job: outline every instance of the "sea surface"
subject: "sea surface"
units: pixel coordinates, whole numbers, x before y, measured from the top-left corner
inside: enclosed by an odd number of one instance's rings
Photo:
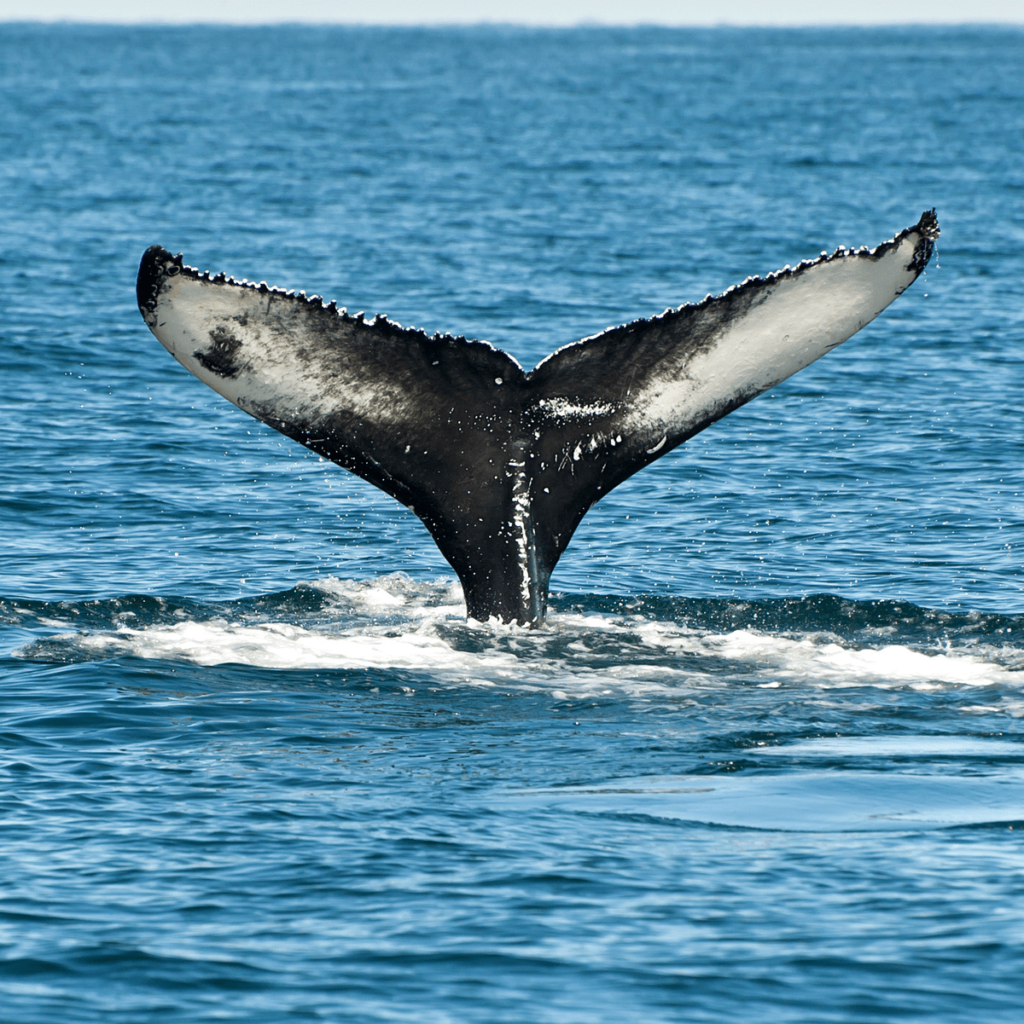
[[[1024,1008],[1024,30],[989,28],[842,30],[152,28],[0,25],[0,1019],[14,1023],[287,1022],[1020,1022]],[[590,512],[552,578],[552,614],[539,631],[466,621],[458,583],[418,520],[388,497],[245,416],[177,366],[146,329],[135,306],[134,277],[143,249],[157,242],[199,267],[323,295],[355,310],[492,341],[530,367],[559,345],[841,246],[877,245],[935,206],[943,232],[927,274],[855,339],[625,483]]]

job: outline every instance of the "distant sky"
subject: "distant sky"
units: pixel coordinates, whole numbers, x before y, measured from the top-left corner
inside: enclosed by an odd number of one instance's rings
[[[1024,0],[774,0],[573,0],[159,0],[0,0],[0,21],[69,21],[135,23],[180,23],[213,22],[251,24],[282,22],[372,24],[465,24],[494,22],[532,25],[615,24],[658,23],[668,25],[836,25],[968,23],[1024,23]]]

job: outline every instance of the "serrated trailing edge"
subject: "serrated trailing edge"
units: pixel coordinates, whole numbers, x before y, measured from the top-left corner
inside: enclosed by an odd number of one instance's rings
[[[303,303],[310,307],[336,313],[344,322],[361,321],[365,327],[383,328],[409,336],[458,344],[480,345],[498,351],[491,342],[437,331],[432,335],[419,328],[407,328],[383,314],[376,314],[369,320],[361,310],[353,315],[333,301],[326,303],[320,295],[307,296],[305,292],[269,286],[264,282],[237,281],[221,272],[214,274],[183,263],[183,253],[173,255],[159,246],[152,246],[144,255],[137,286],[139,308],[144,316],[154,313],[163,279],[182,273],[195,280],[212,284],[248,288],[260,293]],[[898,246],[906,238],[917,232],[920,238],[908,267],[920,272],[928,264],[940,232],[934,208],[924,212],[916,225],[905,229],[872,249],[862,247],[856,250],[841,246],[831,253],[824,252],[816,258],[803,260],[794,267],[787,266],[763,276],[754,275],[718,294],[710,293],[700,300],[669,308],[660,314],[609,327],[594,334],[560,347],[542,360],[530,374],[564,351],[624,329],[665,320],[704,309],[725,299],[771,286],[779,281],[794,278],[817,266],[847,259],[877,260]],[[516,358],[504,353],[518,365]]]
[[[143,257],[137,282],[137,300],[140,311],[147,322],[155,312],[163,281],[180,274],[196,281],[213,285],[248,289],[266,295],[302,303],[310,308],[334,313],[345,322],[360,322],[365,327],[434,341],[481,346],[493,351],[499,350],[489,342],[438,331],[431,335],[420,328],[409,328],[383,314],[367,318],[362,310],[350,315],[345,307],[339,307],[334,299],[327,304],[320,295],[307,296],[305,292],[271,286],[264,281],[254,282],[244,279],[238,280],[221,272],[215,274],[184,263],[182,252],[175,255],[155,244],[147,250]]]
[[[709,293],[701,300],[667,308],[660,314],[608,327],[594,334],[560,347],[542,360],[531,373],[535,372],[554,357],[581,345],[624,330],[698,312],[726,299],[732,299],[743,293],[752,293],[787,279],[792,279],[817,266],[851,258],[858,259],[878,260],[900,245],[903,240],[917,232],[921,236],[908,267],[918,272],[922,271],[931,258],[935,242],[940,234],[935,208],[923,212],[917,224],[901,231],[872,249],[863,246],[856,250],[841,246],[830,254],[824,251],[816,258],[803,260],[794,267],[786,266],[765,276],[753,275],[717,294]]]

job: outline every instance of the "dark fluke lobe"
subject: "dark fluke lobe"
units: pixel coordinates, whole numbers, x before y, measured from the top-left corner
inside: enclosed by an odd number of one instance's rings
[[[917,224],[871,250],[842,249],[653,317],[632,322],[563,347],[526,374],[515,359],[485,342],[406,329],[384,317],[351,316],[332,302],[199,272],[157,245],[143,255],[137,282],[138,306],[149,328],[184,367],[249,414],[386,491],[417,514],[461,580],[470,617],[536,625],[543,621],[551,572],[587,510],[630,475],[852,336],[903,292],[926,267],[939,231],[934,211],[926,211]]]

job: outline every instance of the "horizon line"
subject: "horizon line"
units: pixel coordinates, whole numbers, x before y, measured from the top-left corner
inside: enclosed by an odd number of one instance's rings
[[[424,21],[406,20],[375,21],[371,20],[339,20],[275,18],[249,20],[189,19],[179,21],[154,19],[120,20],[100,18],[7,18],[0,14],[0,25],[52,27],[56,26],[158,28],[212,27],[229,28],[296,27],[399,28],[422,29],[475,28],[549,30],[569,29],[646,28],[681,29],[844,29],[953,28],[1024,29],[1024,17],[1019,21],[998,20],[892,21],[750,21],[722,19],[717,21],[607,20],[590,18],[571,21],[512,21],[503,19],[447,20]]]

